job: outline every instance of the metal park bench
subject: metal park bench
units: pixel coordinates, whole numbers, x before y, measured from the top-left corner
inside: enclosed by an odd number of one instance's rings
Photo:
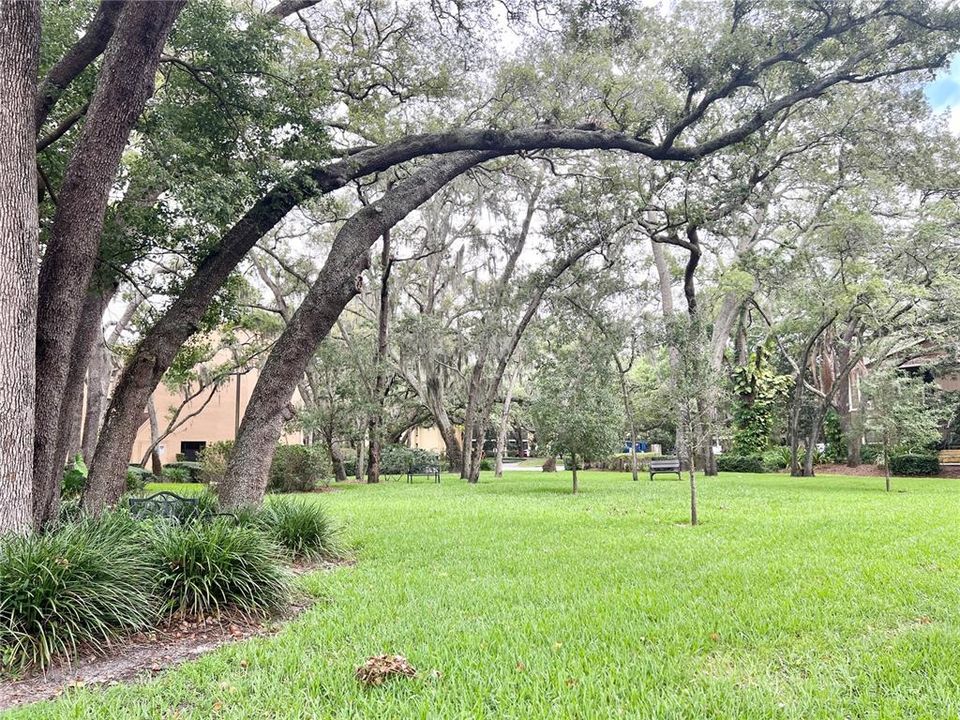
[[[413,478],[419,476],[432,477],[436,483],[440,484],[440,470],[438,466],[428,466],[430,467],[415,468],[411,467],[408,471],[407,476],[407,483],[413,483]]]
[[[149,496],[143,497],[131,497],[128,501],[131,516],[141,520],[157,518],[173,521],[181,524],[197,519],[208,520],[220,517],[227,517],[237,521],[236,516],[230,513],[221,513],[201,512],[198,498],[192,497],[184,497],[168,491],[161,491]]]
[[[656,474],[676,474],[678,479],[681,479],[681,472],[680,461],[678,457],[670,457],[649,461],[649,468],[650,480],[653,480]]]

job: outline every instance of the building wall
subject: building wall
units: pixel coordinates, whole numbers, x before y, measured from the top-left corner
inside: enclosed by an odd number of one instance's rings
[[[208,445],[215,442],[235,439],[237,426],[238,388],[239,382],[239,408],[241,421],[259,375],[255,368],[241,375],[232,375],[214,390],[208,389],[192,400],[180,412],[178,421],[191,415],[196,414],[163,440],[158,447],[161,462],[165,464],[176,461],[183,442],[203,442]],[[180,405],[184,396],[182,391],[172,391],[162,383],[153,394],[159,427],[162,433],[168,425],[171,414]],[[145,411],[129,461],[136,464],[142,463],[151,443],[151,437],[148,416]],[[289,444],[300,444],[303,440],[301,432],[284,436],[280,441]],[[297,404],[296,394],[293,400]]]
[[[427,427],[416,427],[409,431],[407,437],[407,444],[409,448],[422,449],[439,454],[445,453],[446,447],[439,429],[435,426]],[[457,428],[457,435],[462,444],[462,432]]]

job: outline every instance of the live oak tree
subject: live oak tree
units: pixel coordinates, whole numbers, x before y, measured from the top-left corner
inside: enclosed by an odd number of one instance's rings
[[[940,67],[958,42],[955,11],[898,0],[811,5],[771,2],[717,8],[692,6],[665,13],[638,3],[608,15],[558,9],[522,52],[511,54],[484,43],[490,15],[484,3],[466,3],[454,14],[416,8],[400,13],[371,3],[310,10],[310,3],[282,2],[263,13],[216,2],[104,2],[93,8],[78,40],[75,22],[57,21],[56,6],[45,15],[42,78],[37,78],[32,53],[4,54],[3,108],[24,108],[14,77],[34,76],[37,91],[33,114],[24,109],[43,149],[38,180],[21,157],[12,186],[37,185],[43,249],[37,297],[25,288],[38,316],[35,359],[18,358],[13,374],[30,377],[36,367],[34,427],[21,422],[23,403],[2,419],[5,426],[27,428],[33,445],[30,526],[41,527],[56,514],[64,441],[97,336],[90,326],[122,278],[139,277],[145,255],[186,257],[189,261],[117,381],[92,461],[85,507],[95,513],[118,499],[129,451],[149,398],[183,344],[203,325],[222,288],[254,245],[296,206],[408,162],[437,179],[458,163],[460,174],[498,155],[547,151],[617,150],[654,163],[695,162],[743,142],[798,104],[815,104],[839,86],[870,83]],[[299,340],[310,354],[356,291],[334,267],[359,271],[372,244],[418,204],[383,199],[386,217],[374,222],[363,211],[345,230],[358,236],[333,243],[318,289],[304,301]],[[289,397],[309,361],[281,352],[273,364],[267,361],[241,455],[273,452],[268,436],[279,432]],[[11,49],[29,46],[37,36],[31,23],[6,23]],[[247,473],[232,496],[239,502],[258,502],[260,481]],[[4,529],[25,527],[23,504],[4,512]]]

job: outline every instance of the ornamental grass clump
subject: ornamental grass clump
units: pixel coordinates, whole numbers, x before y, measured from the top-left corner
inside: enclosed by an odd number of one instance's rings
[[[100,643],[122,634],[149,626],[156,617],[154,601],[150,594],[150,568],[129,529],[129,519],[110,513],[101,520],[87,520],[65,525],[53,533],[7,538],[0,542],[0,668],[16,673],[32,667],[46,668],[54,658],[75,656],[81,646]]]
[[[293,559],[306,559],[310,560],[339,558],[343,555],[339,529],[327,514],[323,506],[318,502],[296,497],[272,497],[256,515],[256,523]]]
[[[186,525],[154,524],[148,544],[149,559],[154,568],[154,592],[159,599],[164,612],[179,615],[198,615],[217,614],[225,610],[234,610],[263,616],[281,609],[288,604],[291,590],[289,573],[283,564],[283,554],[274,542],[256,527],[234,523],[225,518],[209,522],[194,522]]]

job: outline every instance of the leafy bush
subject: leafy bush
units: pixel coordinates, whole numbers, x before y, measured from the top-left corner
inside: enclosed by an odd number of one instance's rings
[[[173,483],[186,483],[190,482],[190,475],[188,470],[174,466],[170,466],[168,465],[163,468],[160,480],[164,482]]]
[[[318,447],[298,445],[278,445],[269,472],[268,491],[282,493],[311,491],[322,481],[328,484],[331,476],[331,467],[326,454]]]
[[[222,481],[224,477],[228,460],[234,445],[233,441],[220,441],[208,445],[200,452],[200,463],[199,480],[207,485],[214,486]]]
[[[290,497],[274,497],[250,519],[240,518],[241,522],[253,522],[257,525],[294,559],[336,558],[342,554],[339,539],[339,530],[331,520],[321,504],[313,500]]]
[[[937,476],[940,471],[939,458],[935,455],[912,453],[893,455],[889,458],[889,469],[891,474],[901,476]]]
[[[22,538],[10,536],[0,544],[0,666],[17,671],[32,666],[46,667],[57,656],[75,654],[80,645],[98,644],[116,635],[147,626],[154,618],[154,607],[149,594],[148,567],[138,543],[129,541],[134,531],[130,519],[116,512],[98,521],[88,520],[66,525],[54,532]]]
[[[345,473],[348,478],[352,478],[356,476],[357,459],[354,457],[350,458],[344,458],[344,469]]]
[[[152,473],[144,468],[137,465],[131,465],[127,467],[126,478],[126,486],[128,491],[133,491],[142,490],[148,482],[153,482],[155,478]]]
[[[876,464],[882,455],[882,446],[873,444],[866,444],[861,447],[860,457],[861,455],[861,462],[865,464]]]
[[[439,467],[440,460],[437,454],[423,449],[409,447],[397,444],[383,446],[381,453],[381,473],[389,475],[404,475],[412,468],[422,469],[428,467]]]
[[[542,466],[543,472],[557,472],[557,464],[556,457],[551,456],[546,459]]]
[[[762,461],[764,466],[767,471],[773,472],[784,469],[790,465],[791,457],[790,448],[783,446],[772,448],[765,451],[762,455]]]
[[[201,470],[201,463],[193,461],[178,461],[164,466],[163,471],[164,478],[171,477],[184,478],[175,480],[167,480],[170,482],[200,482]]]
[[[723,453],[717,459],[718,471],[729,472],[752,473],[760,473],[765,472],[765,469],[763,457],[759,455],[734,455]]]
[[[77,497],[81,494],[86,483],[88,473],[88,469],[83,459],[82,455],[78,454],[65,469],[62,479],[61,494],[65,497]]]
[[[479,469],[482,471],[491,471],[494,469],[493,462],[488,458],[484,458],[480,460]]]
[[[290,590],[289,575],[282,565],[282,554],[279,548],[256,527],[219,520],[212,522],[199,522],[183,525],[155,523],[149,536],[147,555],[154,569],[154,591],[161,601],[163,610],[169,614],[194,615],[214,613],[231,608],[262,615],[283,607],[288,601]]]

